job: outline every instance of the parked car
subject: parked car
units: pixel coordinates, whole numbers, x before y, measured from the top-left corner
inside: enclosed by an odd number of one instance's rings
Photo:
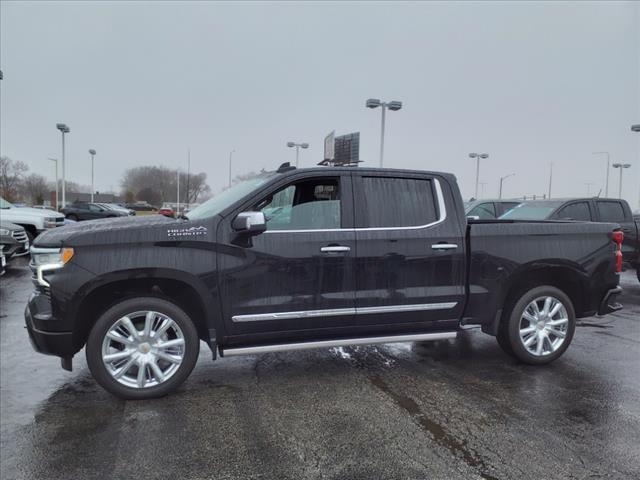
[[[141,211],[144,212],[148,212],[157,211],[156,207],[153,206],[146,202],[134,202],[136,203],[132,203],[126,204],[126,208],[133,210],[137,212]]]
[[[47,205],[33,205],[31,208],[39,209],[44,210],[50,210],[55,211],[55,209],[53,206]]]
[[[624,241],[622,247],[623,260],[625,264],[635,269],[640,282],[640,218],[634,217],[628,204],[624,199],[592,197],[590,198],[576,198],[526,201],[502,216],[503,219],[548,220],[567,220],[597,222],[603,222],[619,224],[624,235]]]
[[[3,221],[10,222],[23,227],[27,234],[30,243],[33,243],[33,239],[43,231],[49,230],[63,225],[64,221],[64,215],[60,213],[52,211],[25,207],[17,207],[0,197],[0,216]]]
[[[26,255],[29,251],[29,240],[24,228],[18,225],[0,220],[0,244],[4,246],[3,250],[7,263],[15,256],[19,256]]]
[[[173,209],[167,207],[163,207],[157,212],[161,215],[163,215],[169,217],[175,217],[175,213]]]
[[[35,350],[61,357],[62,368],[71,370],[73,356],[85,346],[89,369],[99,384],[117,396],[134,400],[165,395],[182,383],[194,368],[202,339],[210,346],[214,357],[350,345],[453,339],[464,325],[480,325],[483,332],[497,337],[502,349],[526,363],[540,366],[560,357],[572,341],[577,318],[618,311],[621,236],[617,224],[494,220],[467,223],[456,179],[452,174],[404,170],[320,167],[299,170],[286,164],[279,169],[239,183],[191,211],[184,221],[156,215],[115,220],[107,225],[76,225],[40,236],[31,251],[37,291],[30,298],[24,317]],[[276,205],[288,209],[287,221],[270,222],[263,213]]]
[[[102,202],[97,204],[111,210],[122,211],[127,213],[127,215],[131,215],[132,216],[136,214],[135,210],[129,209],[127,208],[115,203],[104,203]]]
[[[494,219],[499,217],[521,203],[521,201],[517,200],[486,199],[484,200],[475,200],[465,203],[465,212],[468,218],[477,220]]]
[[[111,218],[129,215],[125,210],[116,210],[110,209],[95,203],[89,203],[79,202],[66,206],[59,211],[62,213],[68,218],[75,221],[79,221],[92,220],[106,218]]]

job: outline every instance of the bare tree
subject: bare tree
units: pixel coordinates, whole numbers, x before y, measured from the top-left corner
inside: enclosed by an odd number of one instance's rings
[[[18,200],[21,183],[24,175],[29,169],[26,163],[19,160],[15,161],[10,159],[9,157],[4,156],[0,158],[0,196],[9,201],[13,201]]]
[[[178,174],[177,170],[155,166],[142,166],[129,169],[124,173],[121,183],[123,197],[132,194],[139,200],[145,200],[155,205],[160,205],[165,202],[175,202],[177,198],[177,188]],[[180,203],[191,203],[196,202],[200,195],[205,194],[210,191],[210,187],[206,184],[206,173],[192,174],[180,173]]]
[[[47,197],[50,190],[46,177],[35,173],[33,173],[24,178],[22,192],[25,199],[33,204],[42,204]]]

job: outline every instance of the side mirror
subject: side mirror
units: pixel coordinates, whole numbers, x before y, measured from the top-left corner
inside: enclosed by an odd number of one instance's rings
[[[261,212],[244,212],[239,214],[238,214],[232,223],[232,227],[235,231],[247,233],[253,235],[257,235],[267,230],[265,214]]]
[[[475,215],[469,215],[468,217],[467,215],[467,220],[480,220],[480,217]]]

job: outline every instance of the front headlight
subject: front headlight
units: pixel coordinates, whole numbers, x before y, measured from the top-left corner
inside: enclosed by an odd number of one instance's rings
[[[0,229],[0,236],[6,236],[10,235],[10,231],[7,229]]]
[[[56,218],[54,217],[45,217],[44,221],[45,227],[45,228],[49,228],[57,226],[56,225]]]
[[[33,265],[36,271],[36,277],[38,284],[45,287],[49,287],[49,283],[43,277],[44,272],[54,270],[61,268],[69,261],[70,261],[74,254],[73,248],[64,248],[60,249],[52,248],[44,248],[32,247],[30,251]]]

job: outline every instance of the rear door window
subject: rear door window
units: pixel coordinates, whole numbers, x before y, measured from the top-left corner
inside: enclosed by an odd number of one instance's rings
[[[408,178],[394,178],[371,176],[364,176],[360,178],[361,184],[361,191],[360,198],[355,207],[356,211],[356,225],[361,228],[386,228],[424,226],[438,220],[438,209],[432,180],[428,179]]]
[[[612,201],[596,201],[599,215],[599,221],[604,222],[625,222],[625,215],[624,210],[620,202]]]
[[[576,202],[578,203],[573,203],[561,208],[555,216],[556,219],[565,220],[588,221],[592,220],[589,206],[587,202]]]

